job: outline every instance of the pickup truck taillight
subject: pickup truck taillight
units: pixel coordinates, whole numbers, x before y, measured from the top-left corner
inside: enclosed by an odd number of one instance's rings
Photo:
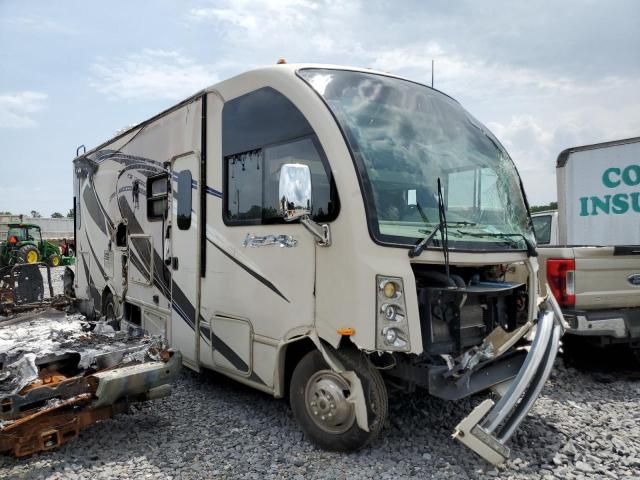
[[[575,305],[575,259],[548,259],[546,264],[547,278],[548,282],[554,296],[561,307],[570,307]]]

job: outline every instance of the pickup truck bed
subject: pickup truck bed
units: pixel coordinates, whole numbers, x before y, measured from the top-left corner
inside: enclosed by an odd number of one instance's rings
[[[569,326],[566,334],[587,337],[599,344],[626,343],[633,347],[640,346],[640,283],[640,256],[623,248],[615,247],[576,247],[538,246],[541,280],[545,279],[561,305],[564,316]]]

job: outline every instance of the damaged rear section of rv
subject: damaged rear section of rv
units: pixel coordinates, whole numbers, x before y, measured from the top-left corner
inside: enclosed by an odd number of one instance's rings
[[[383,73],[344,67],[284,64],[249,72],[211,87],[75,159],[77,274],[74,287],[87,315],[103,314],[111,321],[165,336],[171,347],[181,350],[183,363],[193,369],[210,368],[277,397],[288,395],[295,417],[309,439],[323,448],[341,450],[361,449],[380,433],[388,411],[388,388],[399,389],[409,395],[431,395],[452,401],[481,392],[494,393],[471,412],[464,412],[453,436],[493,464],[502,463],[509,455],[508,440],[530,411],[552,368],[563,331],[561,315],[553,297],[540,298],[535,243],[525,196],[515,166],[497,139],[454,100],[437,90]]]

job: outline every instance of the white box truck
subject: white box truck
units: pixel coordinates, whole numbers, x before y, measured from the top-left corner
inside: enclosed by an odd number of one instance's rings
[[[491,462],[500,463],[510,454],[506,443],[532,407],[551,370],[563,330],[561,316],[551,298],[540,298],[532,227],[521,182],[513,162],[495,137],[452,98],[427,86],[381,72],[345,67],[283,64],[251,71],[214,85],[74,159],[78,264],[74,287],[87,315],[98,314],[166,336],[171,346],[181,350],[185,365],[195,370],[208,367],[277,397],[288,395],[294,415],[310,440],[327,449],[358,450],[379,435],[387,414],[387,386],[453,401],[494,387],[500,400],[487,399],[457,426],[455,437]],[[508,282],[503,278],[509,264],[525,262],[527,271],[524,282]]]
[[[545,278],[562,309],[569,326],[567,340],[579,338],[597,345],[623,344],[629,346],[637,357],[640,346],[640,137],[572,148],[562,151],[557,160],[558,211],[539,212],[533,215],[541,267],[541,278]]]

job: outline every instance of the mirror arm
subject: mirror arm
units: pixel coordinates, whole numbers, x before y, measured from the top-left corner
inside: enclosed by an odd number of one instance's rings
[[[320,246],[327,247],[331,245],[331,235],[330,228],[328,224],[319,224],[311,219],[308,215],[303,216],[299,219],[304,226],[316,239],[318,245]]]

